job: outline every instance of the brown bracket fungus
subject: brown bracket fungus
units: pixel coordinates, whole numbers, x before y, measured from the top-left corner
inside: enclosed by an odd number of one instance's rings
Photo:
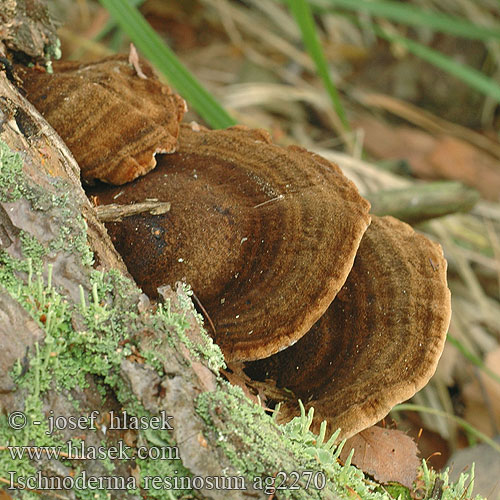
[[[113,56],[94,63],[63,62],[53,64],[54,74],[45,73],[39,69],[19,67],[17,70],[29,99],[64,140],[80,166],[83,179],[90,183],[97,179],[114,184],[123,184],[143,175],[156,166],[156,153],[170,153],[176,149],[179,124],[186,109],[185,101],[157,79],[148,63],[141,59],[140,66],[142,73],[138,74],[136,68],[128,62],[127,56]]]
[[[89,190],[101,205],[120,204],[126,212],[105,225],[133,277],[148,295],[158,297],[158,288],[184,280],[191,285],[214,326],[214,337],[229,362],[246,361],[245,370],[271,399],[284,401],[278,418],[285,421],[298,414],[298,398],[315,410],[314,429],[325,419],[330,433],[340,427],[345,438],[379,421],[396,404],[409,398],[429,381],[442,351],[450,316],[450,295],[446,283],[446,265],[441,248],[393,217],[375,218],[370,226],[369,204],[336,165],[299,147],[282,148],[272,144],[266,132],[238,127],[215,131],[178,124],[184,112],[184,101],[155,79],[149,66],[131,55],[131,65],[121,56],[91,64],[64,63],[55,66],[54,76],[20,68],[29,97],[68,144],[80,164],[85,180],[99,179],[116,184],[134,181],[119,187],[99,185]],[[156,169],[137,179],[156,165],[155,152],[172,152],[159,158]],[[113,205],[113,217],[123,212]]]
[[[146,293],[155,296],[159,286],[185,279],[192,287],[215,325],[215,338],[228,360],[251,360],[266,357],[283,349],[300,339],[323,314],[347,278],[362,236],[370,222],[369,205],[337,166],[299,147],[283,148],[273,145],[265,132],[237,127],[226,130],[213,131],[183,126],[179,138],[179,148],[176,153],[162,157],[154,171],[130,184],[117,188],[103,187],[91,190],[101,204],[120,203],[126,204],[151,199],[171,202],[171,210],[162,215],[144,214],[128,217],[119,223],[107,223],[108,231],[133,276]]]
[[[314,406],[315,414],[313,425],[317,430],[323,419],[329,424],[329,433],[341,427],[341,437],[349,437],[374,424],[387,415],[393,406],[411,397],[426,384],[434,372],[443,349],[451,312],[450,295],[446,280],[446,263],[439,245],[418,234],[409,226],[391,217],[380,218],[373,216],[372,222],[362,239],[352,270],[345,284],[326,312],[307,334],[294,345],[272,357],[247,364],[246,372],[256,380],[271,379],[276,386],[292,390],[294,397],[282,405],[278,419],[289,420],[298,413],[297,397],[304,401],[306,408]]]

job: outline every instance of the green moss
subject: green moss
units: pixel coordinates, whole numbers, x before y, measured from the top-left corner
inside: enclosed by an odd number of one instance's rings
[[[240,388],[221,382],[219,391],[201,393],[197,400],[197,411],[215,435],[216,440],[238,475],[246,476],[248,482],[260,488],[269,485],[269,480],[279,472],[278,481],[285,479],[285,473],[289,482],[294,480],[288,474],[295,470],[300,476],[300,489],[290,489],[284,484],[279,492],[281,498],[307,499],[322,498],[326,491],[331,491],[330,484],[325,491],[312,487],[306,488],[304,473],[320,474],[324,478],[324,472],[318,466],[317,460],[311,455],[298,448],[294,448],[280,428],[260,407],[250,402],[245,396]],[[284,455],[283,450],[289,450]]]
[[[42,263],[41,260],[46,253],[45,249],[41,243],[34,237],[30,234],[25,232],[26,231],[21,231],[19,235],[20,240],[23,254],[26,258],[31,258],[36,268],[40,268]]]
[[[140,469],[140,484],[143,488],[148,477],[171,478],[172,481],[191,477],[192,475],[189,470],[184,467],[181,460],[177,459],[165,460],[146,460],[136,459]],[[154,431],[150,430],[145,432],[143,436],[147,439],[147,444],[152,447],[165,448],[175,446],[175,444],[167,431]],[[171,490],[160,488],[156,489],[150,485],[148,489],[148,498],[157,498],[161,500],[168,498],[179,498],[192,491],[188,489]]]
[[[14,470],[21,475],[32,476],[36,471],[36,469],[26,457],[19,459],[13,460],[7,451],[2,451],[0,454],[0,477],[7,478],[8,476],[8,471],[12,471]],[[24,436],[21,434],[13,432],[7,421],[7,416],[2,414],[0,417],[0,442],[4,446],[22,446]]]
[[[401,500],[412,500],[411,493],[409,489],[399,484],[395,483],[388,484],[384,487],[380,487],[380,491],[385,491],[393,498]]]
[[[49,73],[52,72],[48,69],[52,67],[51,66],[52,59],[56,60],[60,59],[62,54],[61,49],[61,43],[59,38],[56,38],[55,43],[51,44],[45,45],[44,49],[46,62],[46,66]]]
[[[473,481],[464,473],[456,484],[449,484],[447,471],[440,473],[428,469],[423,460],[414,491],[394,483],[388,486],[383,486],[364,475],[362,471],[351,465],[352,453],[343,465],[338,459],[345,442],[334,445],[338,433],[325,442],[324,438],[326,426],[322,426],[320,434],[316,435],[310,431],[313,414],[312,410],[306,415],[302,405],[302,414],[285,425],[277,426],[263,410],[250,402],[244,395],[240,388],[228,386],[212,393],[204,393],[199,396],[197,402],[197,411],[215,435],[221,449],[239,474],[244,475],[251,483],[256,477],[267,478],[276,476],[276,471],[290,471],[290,460],[295,471],[312,471],[313,478],[323,473],[325,480],[325,486],[320,492],[311,486],[307,491],[303,481],[299,490],[279,490],[280,497],[297,499],[308,498],[335,498],[339,500],[357,498],[365,500],[384,500],[413,498],[423,500],[431,500],[434,485],[438,479],[443,481],[443,500],[471,499]],[[288,450],[290,457],[284,456],[283,450]],[[475,500],[482,500],[477,495]]]
[[[88,245],[86,235],[87,226],[82,216],[74,213],[70,209],[62,210],[62,218],[68,220],[72,221],[71,226],[63,224],[60,225],[58,234],[56,239],[52,240],[49,245],[49,252],[54,253],[62,251],[74,254],[79,255],[82,262],[85,266],[91,266],[93,263],[93,254]]]
[[[85,223],[68,198],[62,181],[53,181],[54,193],[47,194],[37,187],[30,185],[22,171],[23,164],[19,154],[12,153],[4,143],[0,142],[0,200],[14,202],[23,198],[29,201],[33,210],[53,211],[58,221],[59,232],[53,240],[43,245],[30,233],[24,231],[19,235],[24,259],[17,259],[0,250],[0,284],[26,309],[45,332],[44,342],[34,347],[27,370],[17,362],[11,374],[19,389],[25,392],[25,413],[30,421],[40,421],[41,425],[28,425],[21,431],[12,431],[4,415],[0,419],[0,437],[2,445],[59,446],[64,448],[65,444],[55,432],[52,436],[47,435],[48,423],[42,410],[43,396],[49,390],[58,390],[61,395],[70,399],[69,393],[71,389],[86,387],[89,375],[100,381],[104,395],[112,391],[130,415],[149,415],[122,381],[120,374],[121,362],[131,354],[131,344],[122,341],[133,332],[140,316],[137,305],[140,293],[132,282],[115,271],[104,273],[91,270],[92,256],[87,244]],[[50,253],[53,259],[58,252],[79,256],[84,267],[88,269],[88,282],[81,285],[81,303],[77,305],[70,302],[51,285],[51,266],[44,268],[44,258]],[[142,475],[190,475],[179,461],[140,460]],[[0,477],[8,477],[8,470],[15,470],[20,475],[32,476],[37,470],[28,459],[13,459],[5,451],[0,454]],[[157,321],[181,333],[182,325],[175,316],[168,318],[160,312]],[[172,439],[167,435],[156,435],[140,431],[139,440],[147,443],[152,439],[164,443]],[[97,498],[95,491],[74,490],[78,498]],[[114,467],[108,459],[102,463],[106,471]],[[20,494],[24,498],[37,498],[34,494],[25,491]],[[108,492],[99,492],[99,498],[108,498]],[[158,498],[164,498],[164,492],[160,492]],[[46,270],[47,281],[42,277]]]
[[[77,306],[70,303],[51,286],[47,286],[40,274],[28,284],[17,278],[11,283],[2,283],[16,299],[32,316],[45,331],[44,344],[35,346],[35,354],[30,358],[28,370],[24,373],[19,362],[14,368],[12,375],[18,386],[26,392],[24,411],[30,421],[40,421],[41,425],[27,425],[21,434],[9,428],[5,416],[0,421],[0,439],[8,445],[64,446],[64,442],[55,435],[47,436],[48,425],[42,410],[42,399],[45,392],[57,388],[64,394],[74,388],[85,388],[89,375],[102,379],[103,387],[114,392],[125,409],[131,414],[138,416],[149,415],[136,398],[124,384],[120,374],[121,361],[131,354],[130,346],[121,344],[125,334],[139,317],[138,311],[133,308],[116,306],[128,295],[127,287],[134,287],[131,282],[115,272],[106,273],[92,272],[90,279],[92,290],[88,297],[83,293],[84,303]],[[190,473],[179,460],[138,460],[142,477],[149,476],[188,477]],[[27,459],[20,461],[1,453],[0,468],[0,477],[8,477],[8,470],[16,470],[19,475],[32,475],[37,471]],[[156,446],[176,446],[168,432],[139,431],[139,441]],[[83,320],[84,329],[76,331],[71,322],[77,309]],[[165,491],[151,489],[149,495],[153,498],[165,498]],[[90,498],[89,492],[74,490],[78,498]],[[179,497],[186,491],[172,491],[173,498]],[[109,470],[112,465],[109,461],[104,461],[105,470]]]

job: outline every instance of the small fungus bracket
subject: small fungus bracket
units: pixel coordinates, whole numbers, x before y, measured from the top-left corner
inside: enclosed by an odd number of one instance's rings
[[[176,148],[180,121],[186,109],[185,101],[158,80],[147,61],[140,60],[142,72],[147,78],[138,77],[136,70],[128,61],[128,56],[113,56],[93,63],[60,62],[53,65],[54,73],[50,74],[37,68],[17,67],[17,73],[22,80],[27,99],[36,107],[66,143],[80,166],[83,180],[90,184],[96,179],[117,185],[129,182],[153,169],[156,164],[155,154],[173,152]]]

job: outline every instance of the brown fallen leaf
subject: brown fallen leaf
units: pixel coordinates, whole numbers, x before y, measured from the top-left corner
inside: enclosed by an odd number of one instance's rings
[[[403,159],[407,161],[411,168],[412,172],[417,171],[424,177],[429,179],[434,178],[432,168],[425,157],[435,148],[437,142],[435,137],[428,133],[418,129],[406,126],[395,127],[369,116],[364,116],[357,119],[355,123],[356,127],[363,129],[364,133],[364,138],[363,145],[368,152],[377,158],[398,160]]]
[[[396,482],[410,488],[417,476],[417,471],[421,461],[417,456],[418,451],[416,443],[408,436],[401,431],[392,429],[386,429],[377,426],[373,426],[359,433],[347,440],[339,458],[345,462],[352,448],[355,451],[351,463],[381,483]]]
[[[202,390],[210,392],[216,390],[215,376],[213,372],[208,368],[200,362],[192,359],[192,355],[186,346],[180,343],[179,347],[182,354],[187,361],[191,363],[191,368],[198,378],[200,382]]]
[[[263,390],[263,384],[252,380],[243,370],[243,365],[239,362],[229,363],[227,370],[221,370],[221,372],[231,385],[240,387],[244,393],[253,403],[266,409],[267,409],[266,403],[268,399],[267,395]]]
[[[428,160],[433,167],[435,171],[441,178],[459,180],[465,184],[474,187],[480,191],[484,197],[492,201],[500,202],[500,163],[497,159],[462,140],[447,136],[443,136],[438,142],[436,146],[428,157]]]
[[[366,150],[378,158],[385,159],[405,159],[410,166],[412,174],[418,177],[426,179],[444,179],[460,181],[469,186],[476,188],[487,199],[494,201],[500,201],[500,163],[496,158],[485,151],[461,139],[448,135],[433,135],[413,127],[403,126],[394,127],[371,117],[362,117],[357,120],[356,125],[364,130],[364,145]]]

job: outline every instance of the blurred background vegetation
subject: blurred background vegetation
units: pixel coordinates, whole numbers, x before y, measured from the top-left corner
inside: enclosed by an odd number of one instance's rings
[[[278,144],[300,144],[338,163],[373,205],[374,213],[397,215],[442,244],[449,263],[449,285],[452,292],[453,315],[446,348],[433,381],[412,399],[415,406],[402,405],[386,419],[386,426],[397,426],[418,439],[422,456],[439,469],[451,459],[456,462],[451,475],[457,476],[466,464],[476,461],[476,492],[495,499],[499,493],[500,453],[475,447],[479,431],[492,439],[498,436],[500,425],[500,107],[500,3],[496,0],[308,0],[143,0],[58,0],[50,3],[61,23],[60,34],[64,59],[91,60],[117,52],[127,52],[130,40],[187,101],[190,110],[186,118],[216,128],[236,123],[268,129]]]

